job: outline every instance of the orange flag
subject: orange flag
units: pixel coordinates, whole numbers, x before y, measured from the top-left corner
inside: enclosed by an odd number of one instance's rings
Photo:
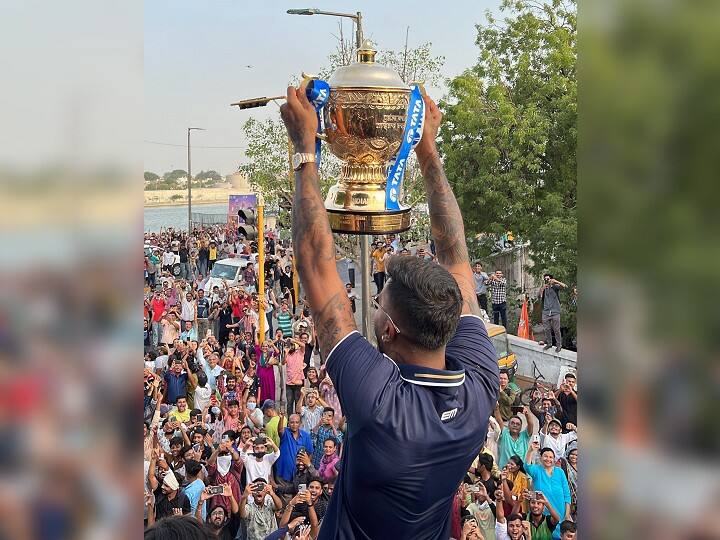
[[[522,306],[518,328],[517,336],[526,339],[531,339],[531,333],[529,323],[528,309],[528,305],[527,298],[525,298]]]

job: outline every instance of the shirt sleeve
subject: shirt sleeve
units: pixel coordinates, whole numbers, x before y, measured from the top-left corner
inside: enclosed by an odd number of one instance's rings
[[[496,396],[499,389],[499,372],[496,352],[489,338],[483,320],[474,315],[462,315],[460,319],[455,334],[446,345],[446,357],[459,361],[466,369],[480,374],[482,378],[486,380],[488,385],[493,388]]]
[[[495,532],[496,540],[505,540],[509,538],[507,532],[507,520],[504,522],[496,522],[495,528]]]
[[[375,412],[381,403],[387,387],[394,381],[399,380],[399,371],[394,363],[378,351],[357,331],[353,331],[340,341],[329,353],[326,361],[327,369],[335,387],[343,411],[354,430],[360,428],[367,422],[376,418]]]

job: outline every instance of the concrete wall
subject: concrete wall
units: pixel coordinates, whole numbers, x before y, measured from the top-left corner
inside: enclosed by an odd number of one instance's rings
[[[533,295],[539,288],[540,284],[526,271],[526,267],[532,265],[529,248],[526,245],[517,247],[489,257],[484,266],[484,270],[489,273],[500,269],[508,282],[508,286],[523,289]]]
[[[559,353],[555,353],[554,347],[546,351],[534,341],[528,340],[508,334],[508,339],[512,350],[516,355],[518,363],[517,375],[534,380],[533,371],[533,360],[547,382],[557,386],[567,372],[577,370],[577,353],[564,349]]]

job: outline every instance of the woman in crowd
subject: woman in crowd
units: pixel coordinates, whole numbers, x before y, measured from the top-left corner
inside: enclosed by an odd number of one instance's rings
[[[565,473],[569,485],[571,497],[571,515],[574,521],[576,519],[577,509],[578,469],[577,471],[578,461],[578,450],[576,440],[570,443],[567,452],[567,457],[560,460],[560,464],[562,469]]]
[[[501,479],[504,474],[508,481],[512,482],[512,489],[508,489],[506,484],[503,485],[505,500],[508,501],[512,500],[512,496],[515,496],[517,500],[521,501],[521,508],[523,513],[527,513],[528,509],[528,503],[522,496],[523,492],[529,488],[529,478],[526,472],[521,458],[517,455],[513,455],[501,472]]]
[[[336,467],[340,459],[337,453],[337,441],[333,438],[328,438],[323,444],[323,453],[318,470],[318,474],[323,482],[327,482],[335,479],[339,473]]]
[[[275,377],[274,366],[278,364],[278,357],[279,351],[269,341],[265,341],[261,345],[255,344],[255,355],[257,359],[257,372],[260,383],[260,391],[263,400],[269,399],[274,401],[276,397]]]

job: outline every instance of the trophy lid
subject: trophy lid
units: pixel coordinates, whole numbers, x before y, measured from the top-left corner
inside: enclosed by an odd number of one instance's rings
[[[376,50],[370,40],[365,40],[362,46],[357,52],[358,61],[354,62],[349,65],[338,68],[328,82],[331,88],[375,88],[409,90],[409,88],[395,71],[388,67],[375,63]]]

